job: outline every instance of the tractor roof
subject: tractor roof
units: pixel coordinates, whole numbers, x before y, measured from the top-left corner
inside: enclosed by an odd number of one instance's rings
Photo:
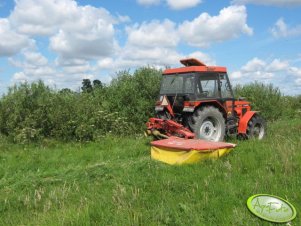
[[[212,66],[208,66],[206,65],[202,62],[194,58],[186,58],[188,59],[183,59],[179,61],[186,67],[177,68],[167,69],[163,72],[163,75],[180,73],[199,72],[219,72],[226,73],[227,70],[226,67]]]

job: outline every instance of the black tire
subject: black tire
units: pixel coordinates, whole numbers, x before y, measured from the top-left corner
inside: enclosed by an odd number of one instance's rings
[[[259,115],[255,114],[250,120],[248,123],[247,132],[247,137],[250,139],[256,139],[260,140],[264,138],[266,134],[266,125],[265,120],[261,117]]]
[[[207,106],[209,107],[204,107],[196,111],[193,116],[192,121],[195,122],[193,126],[193,130],[195,134],[197,139],[203,139],[213,141],[223,141],[225,136],[225,120],[221,112],[216,108],[212,106]]]
[[[190,113],[188,113],[184,118],[184,123],[185,123],[184,125],[190,129],[192,131],[194,131],[194,127],[195,123],[193,116],[194,118],[194,114]]]

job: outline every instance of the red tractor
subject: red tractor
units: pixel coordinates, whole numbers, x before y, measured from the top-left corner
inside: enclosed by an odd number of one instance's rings
[[[231,85],[228,77],[226,68],[217,66],[208,66],[194,58],[190,58],[179,61],[186,67],[167,69],[163,72],[159,99],[156,103],[155,109],[157,117],[151,118],[147,124],[148,129],[147,132],[161,138],[166,138],[170,136],[175,136],[187,138],[194,138],[215,141],[220,141],[224,140],[225,136],[236,136],[242,138],[253,138],[262,139],[265,135],[265,122],[256,111],[251,111],[250,103],[240,98],[237,101],[234,97]]]

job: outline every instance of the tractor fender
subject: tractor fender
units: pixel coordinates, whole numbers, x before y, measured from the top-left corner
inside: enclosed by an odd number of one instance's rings
[[[248,125],[248,123],[253,116],[258,112],[256,111],[247,111],[240,120],[239,123],[238,130],[238,134],[243,133],[241,134],[246,134]]]

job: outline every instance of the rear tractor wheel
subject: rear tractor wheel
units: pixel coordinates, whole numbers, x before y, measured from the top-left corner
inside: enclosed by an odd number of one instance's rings
[[[210,107],[204,107],[194,113],[194,115],[191,120],[193,124],[191,127],[193,130],[195,134],[197,139],[203,139],[213,141],[222,141],[224,140],[225,132],[225,121],[223,116],[221,112],[216,108],[212,106],[208,106]]]
[[[265,120],[261,117],[259,115],[255,114],[250,120],[248,123],[247,132],[247,137],[250,139],[256,139],[260,140],[264,138],[266,134],[266,125]]]

